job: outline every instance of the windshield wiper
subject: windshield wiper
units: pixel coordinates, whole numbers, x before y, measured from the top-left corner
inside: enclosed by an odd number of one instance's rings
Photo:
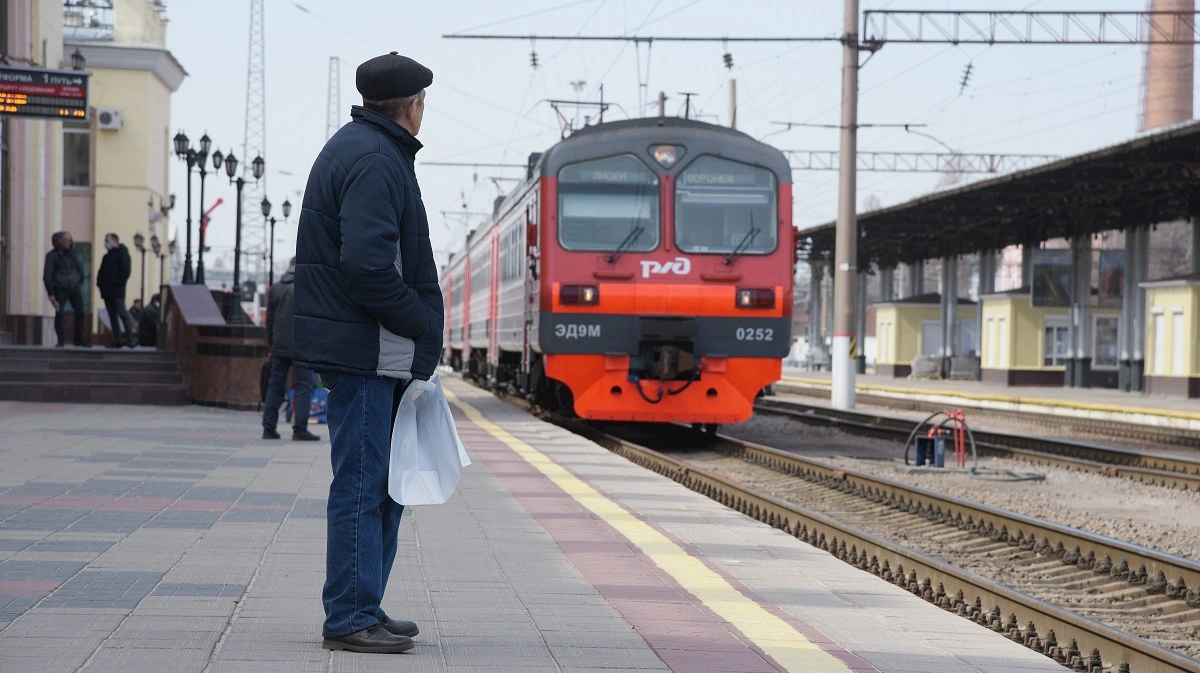
[[[644,226],[639,224],[635,226],[621,242],[616,249],[611,252],[607,258],[607,263],[613,263],[621,253],[625,251],[641,234],[644,230]]]
[[[753,243],[755,236],[759,233],[760,229],[754,226],[753,219],[753,212],[750,213],[750,228],[746,235],[741,240],[738,244],[727,256],[724,261],[724,265],[732,265],[734,259],[738,256],[748,247]]]

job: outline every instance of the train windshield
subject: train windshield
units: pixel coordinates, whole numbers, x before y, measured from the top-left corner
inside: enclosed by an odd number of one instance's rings
[[[711,156],[705,155],[697,158],[680,175],[676,188],[675,238],[680,251],[691,253],[767,254],[773,251],[777,244],[775,177],[771,171],[760,167]]]
[[[564,249],[579,251],[648,251],[657,248],[659,241],[659,182],[657,176],[633,155],[620,155],[603,159],[570,164],[560,170],[558,180],[559,204],[559,240]]]

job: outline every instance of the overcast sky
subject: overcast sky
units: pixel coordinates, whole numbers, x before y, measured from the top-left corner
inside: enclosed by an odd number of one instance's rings
[[[531,34],[676,36],[834,36],[840,32],[842,4],[831,0],[563,0],[401,2],[385,0],[265,0],[268,195],[277,208],[287,197],[298,206],[310,166],[325,140],[329,58],[341,58],[340,119],[348,122],[350,106],[360,101],[353,82],[358,63],[394,49],[431,67],[435,77],[428,93],[417,168],[437,252],[448,252],[474,222],[452,212],[488,212],[498,192],[494,178],[519,175],[512,169],[421,167],[423,161],[518,163],[558,141],[562,127],[545,98],[596,99],[602,83],[610,120],[651,114],[658,91],[668,94],[667,114],[682,114],[684,91],[697,92],[692,104],[702,120],[726,124],[726,80],[737,78],[738,128],[758,139],[782,128],[770,122],[839,123],[841,45],[834,43],[655,43],[651,49],[627,43],[452,40],[441,35],[456,32]],[[879,51],[860,72],[860,124],[926,124],[921,130],[958,151],[1068,155],[1125,140],[1137,131],[1144,48],[1133,46],[972,46],[892,44]],[[206,130],[217,146],[242,158],[249,21],[248,0],[175,0],[169,4],[168,46],[190,75],[173,98],[172,125],[196,139]],[[836,212],[836,173],[795,171],[795,221],[802,228],[833,220]],[[929,192],[939,182],[936,174],[859,173],[859,207],[874,197],[884,206]],[[862,129],[860,151],[945,151],[940,142],[896,129]],[[214,213],[208,239],[216,251],[233,249],[234,188],[209,177],[207,201],[226,200]],[[1144,10],[1145,1],[994,0],[988,9]],[[836,150],[837,130],[797,128],[766,139],[780,149]],[[928,0],[862,0],[862,9],[967,9],[975,3]],[[186,172],[175,162],[171,182],[180,204],[175,220],[182,223]],[[277,229],[277,259],[286,260],[294,250],[294,233],[281,225]],[[536,50],[540,67],[530,68],[530,52]],[[731,71],[722,62],[727,50],[734,59]]]

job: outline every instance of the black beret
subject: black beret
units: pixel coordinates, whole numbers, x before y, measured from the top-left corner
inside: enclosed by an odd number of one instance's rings
[[[389,54],[376,57],[361,64],[356,70],[356,87],[365,100],[378,102],[415,95],[434,81],[432,71],[415,61],[394,51]]]

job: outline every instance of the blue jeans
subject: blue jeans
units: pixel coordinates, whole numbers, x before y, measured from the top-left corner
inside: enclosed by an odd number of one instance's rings
[[[394,413],[407,382],[395,379],[322,372],[322,378],[329,390],[328,407],[333,478],[328,498],[326,579],[323,590],[323,600],[326,616],[322,632],[325,637],[339,637],[376,625],[384,618],[381,603],[397,551],[397,538],[403,507],[388,496],[390,447]]]
[[[294,376],[294,397],[293,432],[305,431],[308,425],[313,387],[314,372],[296,364],[289,358],[272,356],[269,382],[264,403],[263,428],[276,431],[280,409],[285,397],[285,387],[288,369],[292,368]]]

